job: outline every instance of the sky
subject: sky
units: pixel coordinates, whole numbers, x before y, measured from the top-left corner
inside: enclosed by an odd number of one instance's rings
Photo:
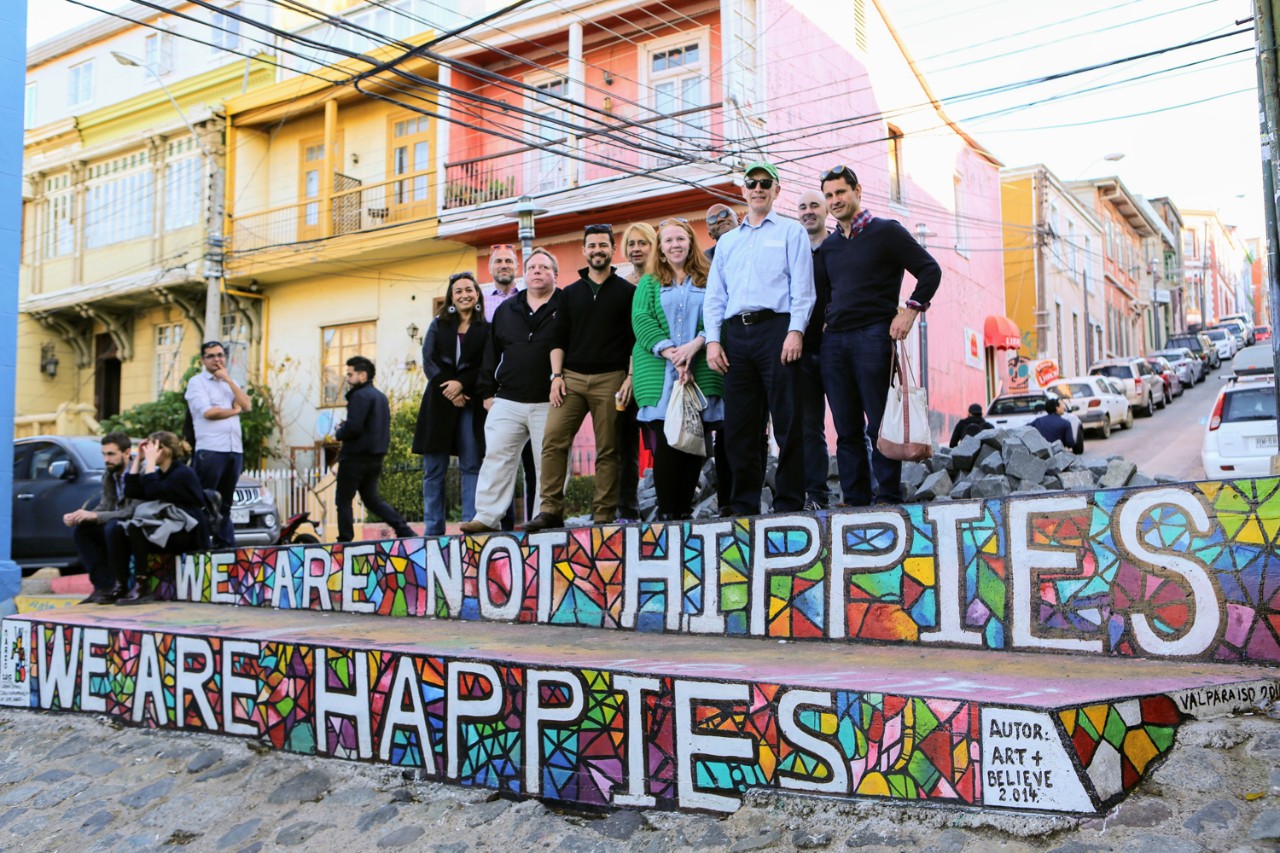
[[[1077,0],[1071,3],[1029,2],[1025,0],[879,0],[950,115],[1008,167],[1044,163],[1064,181],[1117,174],[1132,191],[1151,197],[1170,196],[1180,208],[1215,210],[1246,237],[1262,234],[1264,216],[1258,122],[1257,82],[1249,0]],[[96,13],[63,0],[29,0],[28,44],[34,44],[91,19]],[[1106,63],[1219,35],[1217,40],[1040,84],[1012,86],[1036,78]],[[121,0],[87,0],[114,10]],[[1008,92],[974,95],[1004,85]],[[1123,153],[1117,162],[1103,158]]]

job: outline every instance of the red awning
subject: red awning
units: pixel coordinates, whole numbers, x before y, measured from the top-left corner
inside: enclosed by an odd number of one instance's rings
[[[1022,346],[1021,333],[1016,324],[1010,318],[1000,315],[989,315],[984,322],[984,332],[985,346],[999,350],[1018,350]]]

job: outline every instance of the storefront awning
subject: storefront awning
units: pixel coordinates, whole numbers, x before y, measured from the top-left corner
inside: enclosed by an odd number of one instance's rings
[[[986,347],[998,350],[1018,350],[1021,346],[1021,332],[1015,323],[1007,317],[1000,315],[989,315],[984,322],[984,338]]]

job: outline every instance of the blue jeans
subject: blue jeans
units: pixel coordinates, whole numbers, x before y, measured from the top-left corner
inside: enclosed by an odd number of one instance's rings
[[[458,464],[461,480],[462,518],[470,520],[475,514],[475,491],[482,460],[479,442],[473,429],[475,413],[469,408],[464,408],[459,414],[454,431],[455,443],[458,453]],[[446,521],[445,482],[450,453],[424,453],[424,475],[423,486],[425,535],[436,536],[444,534]]]
[[[197,450],[195,454],[195,471],[203,489],[213,489],[220,495],[222,520],[218,527],[210,531],[214,547],[235,548],[234,526],[231,515],[235,489],[243,467],[243,453]]]
[[[837,460],[844,504],[863,507],[873,502],[901,503],[901,462],[886,458],[873,446],[879,431],[889,388],[893,343],[889,334],[890,320],[853,330],[825,333],[821,353],[822,374],[837,436]]]
[[[803,441],[806,499],[825,507],[830,499],[827,483],[829,470],[829,456],[825,432],[826,406],[819,351],[805,350],[801,359],[801,429]]]

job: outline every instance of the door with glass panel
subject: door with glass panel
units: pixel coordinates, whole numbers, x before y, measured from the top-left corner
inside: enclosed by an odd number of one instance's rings
[[[388,186],[388,221],[410,221],[428,217],[431,213],[433,167],[429,120],[427,116],[403,115],[389,119],[389,177],[398,178]]]
[[[534,85],[534,115],[530,121],[532,134],[541,141],[541,146],[527,153],[525,184],[525,193],[545,192],[564,188],[567,184],[567,159],[558,149],[563,149],[568,133],[564,123],[570,118],[564,107],[567,90],[567,81],[562,77]]]
[[[297,218],[297,237],[299,241],[318,239],[326,235],[322,220],[323,205],[322,201],[323,177],[325,169],[335,170],[341,162],[341,137],[335,138],[333,158],[326,156],[324,140],[322,136],[302,139],[299,144],[299,206]]]

